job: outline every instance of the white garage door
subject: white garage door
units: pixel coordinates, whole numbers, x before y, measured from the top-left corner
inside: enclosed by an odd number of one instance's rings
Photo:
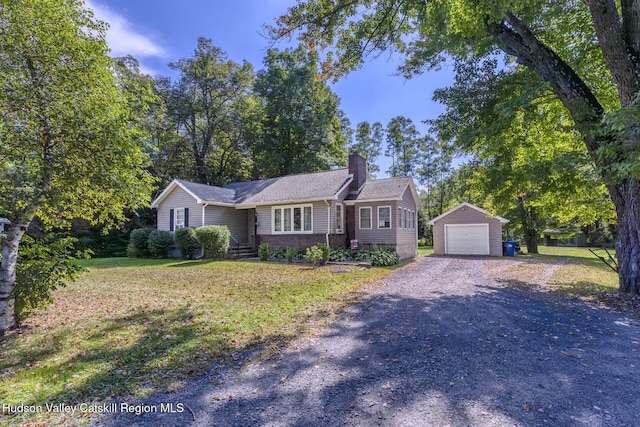
[[[489,255],[489,228],[488,224],[478,224],[468,225],[445,225],[445,253],[453,255]]]

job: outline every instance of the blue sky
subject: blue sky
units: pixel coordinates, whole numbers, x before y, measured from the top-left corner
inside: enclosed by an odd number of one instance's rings
[[[287,7],[296,3],[292,0],[184,0],[180,1],[136,0],[88,0],[88,6],[94,10],[96,17],[110,24],[107,40],[114,56],[132,55],[138,59],[144,72],[169,76],[173,74],[166,64],[193,54],[199,36],[205,36],[227,53],[229,58],[237,62],[248,60],[256,70],[262,69],[262,60],[271,43],[264,35],[263,25],[274,23],[275,19],[286,11]],[[331,86],[341,100],[341,108],[351,121],[353,127],[361,121],[375,122],[379,121],[385,126],[391,118],[400,115],[411,118],[420,132],[425,135],[428,129],[421,121],[437,117],[444,110],[443,106],[432,101],[433,90],[452,84],[452,71],[446,69],[436,72],[429,72],[409,80],[394,74],[401,58],[386,53],[376,58],[371,58],[361,69],[350,74]],[[379,158],[382,173],[389,167],[388,159]],[[288,46],[286,42],[276,42],[275,47],[284,48]]]

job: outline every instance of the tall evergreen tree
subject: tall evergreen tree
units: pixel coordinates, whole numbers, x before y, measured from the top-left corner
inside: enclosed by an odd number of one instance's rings
[[[392,158],[392,163],[388,172],[392,177],[401,176],[414,176],[418,165],[420,150],[419,143],[420,145],[419,134],[411,119],[402,116],[398,116],[391,119],[386,128],[386,140],[387,144],[385,154]]]
[[[370,124],[367,121],[358,123],[355,133],[355,142],[348,147],[349,152],[358,152],[366,159],[368,172],[375,176],[376,173],[380,171],[380,168],[376,162],[381,153],[383,138],[384,140],[384,130],[381,123],[377,122]]]

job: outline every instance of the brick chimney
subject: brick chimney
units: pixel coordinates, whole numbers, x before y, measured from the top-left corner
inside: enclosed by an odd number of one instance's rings
[[[348,170],[350,174],[353,174],[353,179],[349,186],[349,193],[356,193],[362,186],[365,182],[368,174],[367,171],[366,161],[358,152],[354,152],[349,155],[348,160]]]

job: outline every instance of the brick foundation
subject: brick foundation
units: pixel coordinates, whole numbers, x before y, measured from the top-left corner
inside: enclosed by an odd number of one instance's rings
[[[272,249],[284,248],[288,247],[304,249],[315,245],[318,243],[326,243],[326,234],[302,234],[300,235],[260,235],[256,236],[256,242],[258,245],[263,242],[268,242]],[[329,246],[333,248],[346,247],[347,242],[347,238],[345,234],[338,235],[334,234],[329,234]]]

